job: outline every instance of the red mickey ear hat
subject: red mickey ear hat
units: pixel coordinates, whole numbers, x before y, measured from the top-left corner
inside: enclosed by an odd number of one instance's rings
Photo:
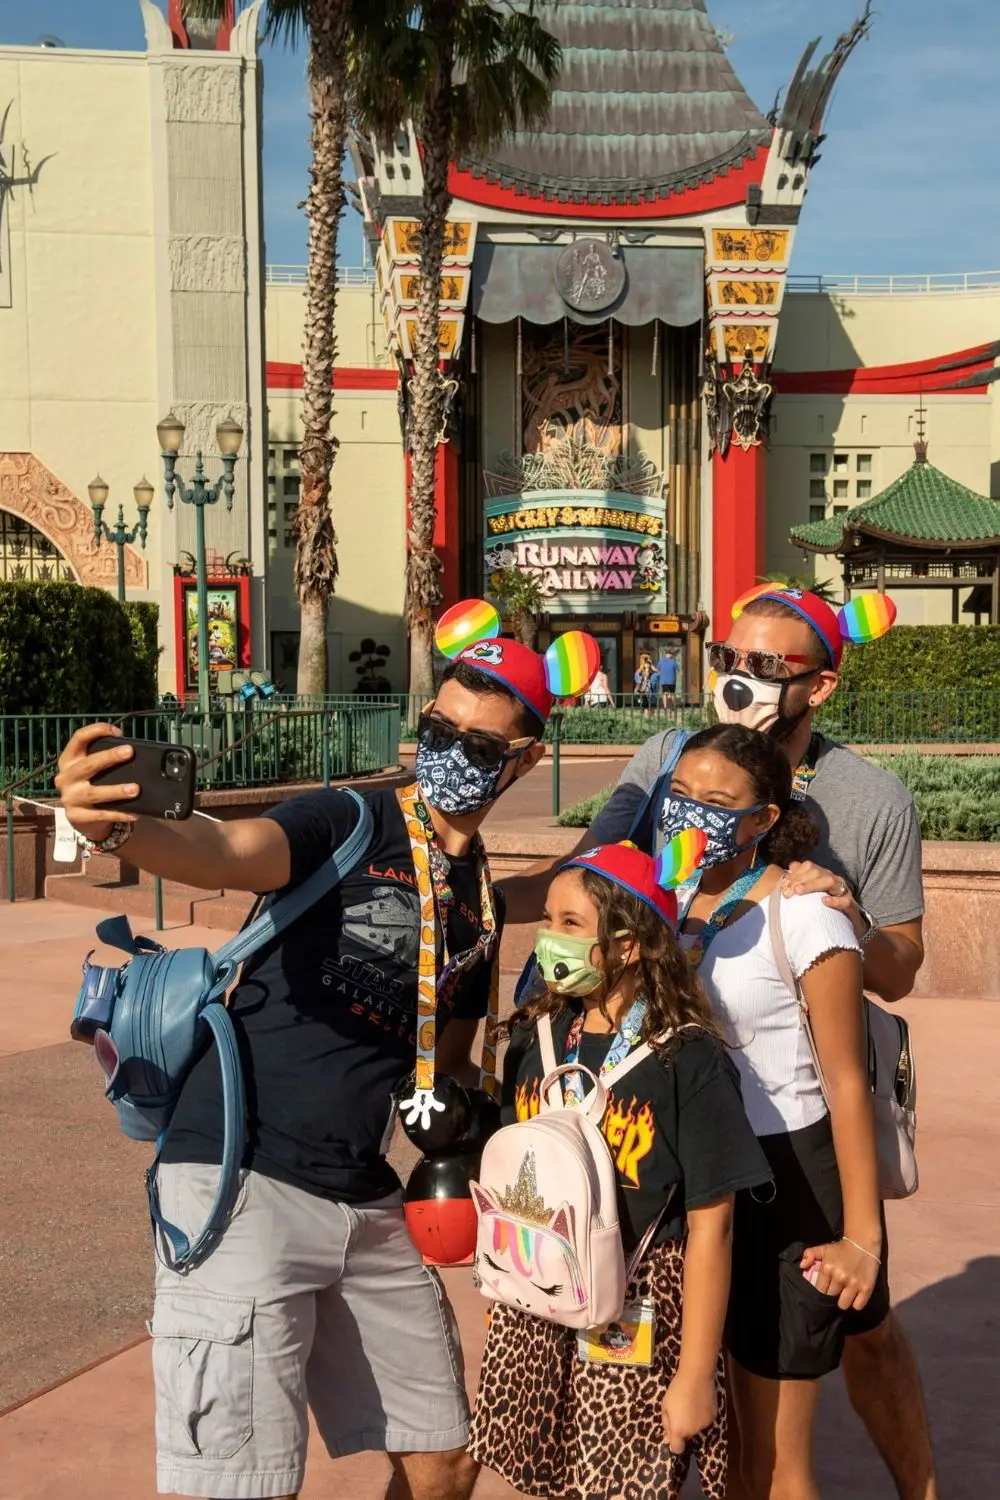
[[[896,618],[896,608],[889,596],[871,593],[858,595],[837,612],[816,594],[796,588],[764,584],[746,592],[732,607],[732,618],[737,620],[749,604],[764,599],[778,602],[804,619],[816,632],[825,646],[830,664],[835,670],[840,667],[844,643],[864,644],[888,632]]]
[[[518,642],[500,638],[501,620],[495,608],[483,600],[465,600],[447,610],[438,623],[434,641],[442,654],[495,678],[526,705],[543,723],[547,721],[556,697],[573,697],[587,689],[600,667],[600,648],[592,636],[580,631],[568,632],[558,637],[542,655]]]
[[[687,829],[676,835],[656,859],[646,854],[629,841],[596,847],[566,861],[560,868],[581,868],[589,870],[615,883],[645,903],[672,928],[677,929],[678,905],[674,887],[686,881],[695,872],[707,843],[707,836],[699,830]]]

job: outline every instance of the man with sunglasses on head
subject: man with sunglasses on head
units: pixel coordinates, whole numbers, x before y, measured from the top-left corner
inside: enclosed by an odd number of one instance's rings
[[[820,841],[812,860],[792,865],[785,886],[787,894],[824,892],[826,904],[848,915],[862,946],[865,988],[891,1003],[908,996],[923,959],[922,928],[923,903],[920,830],[911,794],[898,779],[813,729],[816,712],[837,688],[842,644],[836,613],[814,594],[778,586],[754,597],[730,627],[727,639],[708,646],[709,667],[715,677],[713,696],[718,719],[766,732],[780,742],[794,772],[794,792],[820,827]],[[891,1472],[901,1500],[933,1500],[937,1493],[927,1419],[915,1358],[900,1324],[892,1313],[875,1327],[865,1328],[862,1313],[854,1323],[862,1329],[847,1339],[843,1368],[850,1399]],[[579,849],[631,838],[646,852],[658,852],[664,843],[659,820],[686,733],[674,730],[652,736],[628,763],[610,799],[581,840]],[[516,881],[505,881],[509,921],[522,922],[533,916],[546,871],[538,869]]]
[[[447,958],[455,981],[438,984],[436,1070],[478,1085],[470,1050],[488,1004],[500,926],[478,830],[498,797],[542,759],[544,721],[552,705],[541,658],[516,642],[487,640],[462,651],[419,723],[414,788],[368,791],[375,830],[363,858],[336,888],[245,964],[230,1004],[247,1084],[249,1145],[240,1200],[218,1246],[190,1277],[158,1265],[153,1319],[159,1491],[226,1500],[294,1500],[303,1481],[309,1408],[332,1457],[370,1450],[387,1452],[394,1472],[386,1500],[469,1500],[479,1468],[465,1452],[469,1414],[455,1319],[435,1272],[426,1269],[405,1228],[399,1180],[386,1161],[398,1100],[415,1063],[418,957],[430,939],[421,930],[416,860],[433,875],[438,977]],[[279,892],[303,883],[347,839],[357,819],[356,805],[337,788],[298,795],[257,819],[169,822],[129,814],[128,746],[89,755],[91,740],[119,732],[104,723],[77,732],[62,754],[57,785],[70,821],[98,849],[126,848],[129,862],[164,878],[201,887]],[[159,1196],[167,1219],[189,1233],[203,1222],[219,1176],[223,1120],[217,1059],[207,1051],[189,1073],[160,1154]],[[122,785],[93,787],[93,774],[120,766]],[[110,801],[121,809],[112,816],[94,805]]]

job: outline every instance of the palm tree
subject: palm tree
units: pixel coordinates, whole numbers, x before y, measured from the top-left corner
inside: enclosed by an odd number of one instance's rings
[[[779,587],[798,589],[805,592],[810,592],[832,606],[839,607],[841,601],[836,597],[833,586],[828,582],[821,582],[811,575],[800,575],[777,572],[757,577],[757,583],[771,583]]]
[[[559,42],[543,28],[536,14],[536,0],[527,0],[516,10],[499,0],[426,0],[416,5],[381,0],[386,32],[379,48],[385,64],[379,72],[364,69],[351,90],[359,124],[379,139],[386,139],[402,120],[411,119],[422,149],[421,270],[417,315],[418,334],[409,393],[410,418],[408,439],[411,453],[410,525],[407,570],[407,622],[410,647],[410,693],[427,695],[433,691],[432,648],[434,614],[440,601],[440,561],[433,549],[436,449],[444,423],[444,391],[439,369],[440,325],[439,284],[451,198],[448,188],[448,164],[466,152],[484,152],[518,128],[530,129],[544,121],[561,58]]]
[[[300,694],[323,694],[328,687],[327,618],[338,572],[335,535],[330,507],[330,478],[338,444],[331,431],[333,374],[336,351],[335,323],[337,238],[344,201],[342,170],[348,115],[346,85],[347,46],[353,25],[366,8],[357,0],[268,0],[263,30],[265,39],[281,39],[294,47],[301,34],[309,38],[308,77],[311,155],[309,188],[304,206],[309,227],[303,353],[302,438],[300,450],[301,490],[293,530],[296,542],[294,580],[301,613],[297,690]],[[226,0],[186,0],[186,10],[194,19],[221,20]]]
[[[537,576],[512,565],[492,575],[490,591],[500,608],[502,614],[510,620],[516,639],[534,650],[536,645],[539,616],[545,608],[545,597]]]

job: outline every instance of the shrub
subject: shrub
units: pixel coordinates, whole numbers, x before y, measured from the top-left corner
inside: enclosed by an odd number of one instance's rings
[[[898,626],[878,640],[859,647],[846,647],[841,669],[842,687],[849,691],[876,688],[891,692],[904,690],[935,691],[943,688],[1000,690],[1000,626]]]
[[[0,712],[7,714],[109,714],[152,708],[156,698],[156,605],[136,602],[123,607],[106,590],[69,583],[20,581],[0,584]]]
[[[929,841],[1000,841],[1000,757],[962,757],[911,754],[899,756],[871,756],[872,761],[897,775],[913,794],[923,838]],[[614,788],[610,786],[564,810],[557,820],[560,826],[586,828],[609,799]]]

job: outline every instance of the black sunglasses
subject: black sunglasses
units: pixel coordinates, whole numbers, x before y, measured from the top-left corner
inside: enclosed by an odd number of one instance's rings
[[[460,743],[470,764],[484,770],[496,769],[508,758],[518,755],[535,742],[535,736],[525,736],[509,741],[484,731],[463,731],[448,721],[429,712],[422,712],[418,720],[417,733],[418,742],[426,748],[435,751],[446,751],[456,742]]]

